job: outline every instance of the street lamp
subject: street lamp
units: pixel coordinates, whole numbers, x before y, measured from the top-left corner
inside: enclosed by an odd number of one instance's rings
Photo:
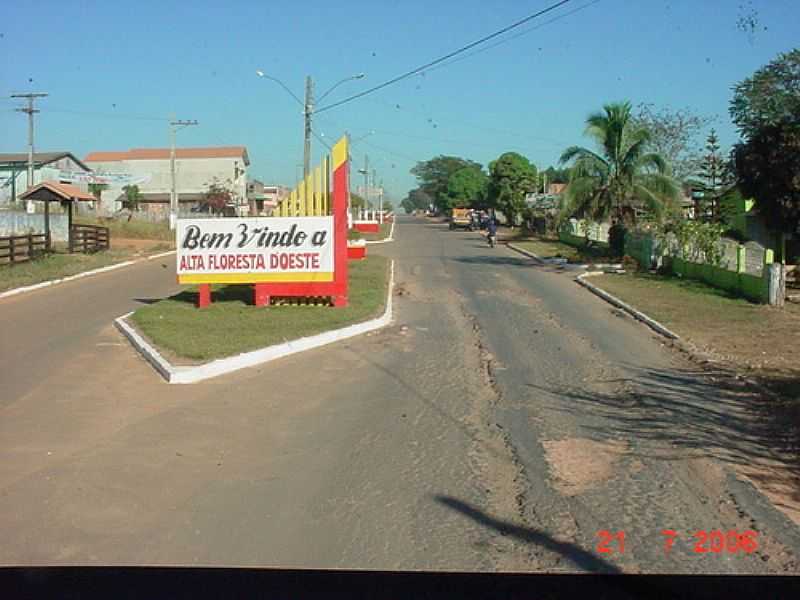
[[[362,72],[349,77],[347,77],[336,83],[317,99],[317,102],[320,102],[327,96],[337,87],[342,84],[348,81],[361,79],[365,77],[365,73]]]
[[[261,69],[255,72],[259,77],[272,80],[277,83],[293,97],[303,107],[304,121],[304,180],[308,177],[310,173],[311,141],[312,128],[311,127],[312,117],[314,113],[313,86],[313,82],[310,76],[307,76],[306,80],[305,101],[302,100],[289,89],[284,83],[277,79],[264,73]],[[365,73],[359,73],[340,80],[319,97],[320,101],[332,92],[338,86],[348,81],[365,78]]]

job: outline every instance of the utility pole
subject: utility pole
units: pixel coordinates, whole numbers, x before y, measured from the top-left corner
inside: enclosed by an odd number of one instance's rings
[[[170,229],[175,230],[179,211],[179,204],[178,193],[176,187],[176,170],[175,166],[176,152],[176,134],[179,129],[187,126],[198,125],[198,120],[174,120],[170,122],[170,140],[171,144],[170,155],[171,190],[170,197]]]
[[[28,152],[27,175],[27,188],[33,187],[34,163],[34,114],[41,111],[34,108],[34,102],[36,98],[48,97],[48,93],[23,93],[21,94],[12,94],[10,98],[23,98],[27,99],[28,103],[27,107],[14,109],[19,112],[23,112],[28,114]],[[27,211],[32,212],[33,203],[29,200]]]
[[[383,180],[381,180],[380,185],[378,189],[379,197],[379,221],[382,225],[384,221],[383,208],[383,194],[384,196]]]
[[[313,110],[313,82],[311,77],[307,75],[306,84],[304,108],[304,119],[305,123],[304,136],[304,168],[303,173],[304,177],[304,181],[308,178],[310,173],[311,151],[312,118]]]
[[[372,172],[372,188],[370,189],[375,190],[376,188],[376,171],[373,167]],[[374,212],[373,215],[374,217]]]
[[[365,181],[364,190],[364,209],[367,210],[369,209],[369,166],[368,155],[365,154],[364,172],[364,183]]]

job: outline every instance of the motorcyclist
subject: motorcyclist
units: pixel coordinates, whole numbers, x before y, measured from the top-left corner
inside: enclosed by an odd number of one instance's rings
[[[490,216],[487,223],[487,238],[490,245],[494,245],[496,243],[497,231],[497,224],[494,218]]]

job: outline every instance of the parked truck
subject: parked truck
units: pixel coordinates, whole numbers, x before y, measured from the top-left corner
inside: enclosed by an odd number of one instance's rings
[[[474,227],[472,216],[472,209],[462,208],[453,208],[451,215],[449,225],[449,230],[460,229],[467,229],[472,231]]]

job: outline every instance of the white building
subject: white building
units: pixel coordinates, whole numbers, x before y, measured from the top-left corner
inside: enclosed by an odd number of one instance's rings
[[[69,152],[36,152],[33,156],[33,178],[32,182],[27,182],[27,166],[28,156],[27,152],[0,154],[0,206],[14,205],[18,197],[27,189],[40,183],[47,181],[72,184],[78,187],[83,191],[88,191],[88,184],[91,180],[91,169]]]
[[[255,179],[248,183],[249,214],[255,216],[263,216],[270,215],[280,202],[286,198],[289,194],[290,190],[284,186],[276,185],[266,185],[259,180]]]
[[[126,151],[102,151],[89,153],[83,162],[94,170],[96,179],[101,182],[106,175],[109,186],[102,194],[104,212],[112,213],[121,209],[124,196],[122,188],[126,184],[137,185],[142,195],[141,208],[163,218],[168,217],[171,187],[170,148],[165,148],[151,149],[133,149]],[[216,182],[231,190],[234,198],[231,209],[237,214],[247,214],[249,208],[247,200],[247,169],[250,163],[246,148],[241,146],[229,147],[177,148],[175,161],[176,185],[182,215],[188,213],[203,197],[210,185]]]

